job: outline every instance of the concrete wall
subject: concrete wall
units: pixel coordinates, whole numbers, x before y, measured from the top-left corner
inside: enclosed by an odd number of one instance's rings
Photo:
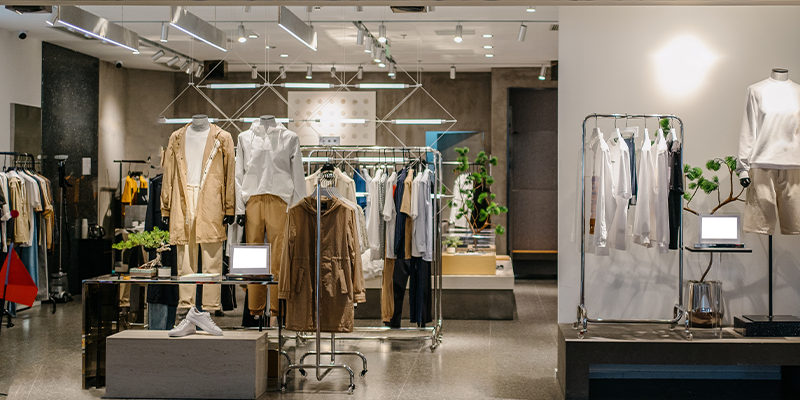
[[[30,106],[41,107],[42,67],[41,59],[42,55],[42,42],[30,37],[25,40],[21,40],[16,36],[18,32],[0,29],[0,54],[4,55],[0,59],[0,151],[9,151],[11,140],[11,103],[23,104]]]
[[[126,70],[116,68],[112,63],[100,61],[100,70],[98,152],[98,224],[104,226],[107,234],[111,234],[111,202],[120,179],[118,165],[112,161],[125,158],[126,118],[129,99],[126,95],[127,81]]]
[[[579,298],[580,254],[570,240],[576,207],[581,126],[584,116],[594,113],[674,113],[682,118],[686,126],[684,162],[701,167],[710,158],[737,154],[739,132],[748,86],[768,77],[772,67],[786,67],[795,81],[800,81],[800,53],[794,51],[800,44],[800,7],[565,7],[560,10],[559,168],[559,217],[559,322],[574,322]],[[607,258],[586,255],[586,302],[590,318],[672,318],[672,305],[677,301],[678,253],[660,254],[629,242],[629,252],[615,252]],[[743,241],[755,251],[752,255],[723,255],[721,266],[716,259],[708,278],[722,280],[726,309],[725,322],[730,324],[734,315],[767,313],[767,237],[746,233]],[[775,314],[800,314],[800,248],[797,237],[775,235]],[[685,279],[699,279],[710,257],[686,252],[685,257]],[[697,236],[696,218],[685,212],[685,244],[695,243]],[[717,198],[700,194],[691,208],[709,213]],[[743,212],[743,202],[724,208],[725,213]],[[720,171],[723,195],[728,194],[727,172]],[[598,125],[608,133],[613,127],[613,122],[605,121]],[[656,122],[650,119],[648,126],[654,131]]]

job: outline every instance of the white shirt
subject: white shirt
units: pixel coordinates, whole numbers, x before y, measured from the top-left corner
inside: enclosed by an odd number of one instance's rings
[[[355,203],[356,203],[355,181],[337,167],[333,170],[335,184],[334,185],[341,195],[345,198]],[[307,177],[305,177],[305,182],[307,193],[313,193],[319,180],[320,170],[318,170]]]
[[[737,171],[741,178],[749,177],[749,168],[782,169],[793,169],[800,168],[800,135],[798,131],[800,124],[800,85],[791,81],[779,81],[769,78],[749,87],[746,106],[740,134]]]
[[[669,158],[668,147],[662,129],[658,129],[657,133],[656,148],[656,198],[655,207],[652,211],[656,221],[655,226],[656,238],[655,236],[656,246],[661,254],[668,252],[670,238],[669,235],[669,210],[668,205],[669,183]]]
[[[307,195],[305,184],[299,140],[295,133],[287,129],[279,123],[266,129],[258,124],[250,130],[241,133],[238,138],[236,162],[236,215],[245,214],[246,204],[251,196],[263,194],[270,194],[279,197],[287,203],[287,209],[298,202]]]
[[[650,152],[652,147],[647,129],[645,127],[644,132],[644,142],[641,149],[640,156],[639,165],[637,169],[638,176],[637,197],[637,203],[634,217],[633,238],[633,242],[647,247],[653,247],[655,240],[655,235],[654,228],[651,224],[651,215],[655,205],[656,191],[655,180],[656,176],[654,159]]]
[[[374,255],[380,251],[380,224],[383,219],[381,215],[383,204],[379,204],[380,196],[380,181],[383,174],[383,170],[377,170],[368,187],[367,228],[367,233],[371,254]]]
[[[608,239],[617,204],[614,197],[613,184],[613,177],[610,150],[608,145],[605,140],[599,140],[596,146],[595,153],[595,178],[596,200],[594,234],[595,255],[609,255],[608,243]]]
[[[394,252],[394,242],[396,219],[396,211],[393,197],[394,187],[397,177],[397,173],[393,171],[386,181],[385,202],[382,213],[384,221],[386,221],[385,230],[386,258],[396,259],[396,256]]]
[[[193,186],[200,186],[203,167],[203,156],[208,136],[210,132],[210,128],[199,131],[194,130],[191,125],[186,131],[185,136],[185,156],[187,171],[187,184]]]
[[[426,261],[431,261],[432,251],[432,222],[431,179],[430,177],[431,171],[426,169],[424,172],[417,175],[412,184],[412,193],[413,195],[411,208],[413,221],[412,228],[412,256],[417,257],[421,257]]]
[[[616,208],[611,231],[609,235],[609,244],[616,249],[621,250],[626,250],[627,232],[628,200],[632,197],[631,178],[630,153],[627,143],[618,135],[608,141],[612,160],[612,173],[614,178],[613,185],[613,193],[616,204]]]

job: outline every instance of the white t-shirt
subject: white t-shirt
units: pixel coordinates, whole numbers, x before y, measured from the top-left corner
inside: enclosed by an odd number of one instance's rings
[[[208,136],[211,128],[200,131],[196,131],[191,126],[186,130],[185,143],[185,157],[187,169],[187,179],[188,185],[199,186],[201,181],[203,165],[203,156]]]
[[[656,187],[655,180],[656,176],[655,167],[655,161],[651,151],[652,146],[647,129],[645,127],[644,132],[645,138],[641,150],[639,164],[637,171],[638,175],[637,190],[637,203],[635,213],[635,219],[633,231],[633,242],[648,247],[652,247],[655,243],[654,221],[651,221],[651,215],[655,207],[656,193]]]
[[[385,228],[386,258],[396,259],[394,251],[394,243],[396,219],[396,211],[393,198],[394,188],[397,178],[397,173],[393,171],[386,181],[385,202],[382,214],[385,222],[386,220]]]
[[[623,140],[619,140],[620,136],[616,135],[608,141],[612,162],[612,173],[614,178],[613,187],[613,193],[616,204],[616,208],[611,230],[609,236],[609,245],[619,250],[626,250],[627,234],[628,200],[632,197],[631,178],[630,155],[629,149],[627,143]]]

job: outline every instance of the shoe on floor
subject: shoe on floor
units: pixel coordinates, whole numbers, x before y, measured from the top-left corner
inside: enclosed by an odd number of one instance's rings
[[[179,325],[172,329],[168,333],[169,337],[181,337],[197,333],[196,332],[196,328],[195,324],[191,322],[187,319],[183,319]]]
[[[218,336],[222,336],[223,334],[222,330],[215,323],[208,312],[199,312],[196,307],[192,307],[187,314],[186,319],[204,331],[213,335]]]

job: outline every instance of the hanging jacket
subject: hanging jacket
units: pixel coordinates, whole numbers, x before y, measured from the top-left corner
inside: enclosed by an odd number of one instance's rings
[[[354,320],[354,303],[366,302],[363,273],[357,236],[355,212],[340,199],[322,199],[327,208],[322,209],[320,230],[321,234],[320,291],[320,329],[324,332],[352,332]],[[315,289],[317,276],[316,265],[316,198],[308,196],[289,209],[281,265],[281,278],[279,284],[279,299],[287,299],[286,328],[299,331],[316,331]]]
[[[203,169],[196,211],[196,243],[217,243],[226,240],[226,232],[223,222],[224,215],[234,215],[235,211],[235,162],[233,141],[230,134],[211,123],[203,155]],[[191,123],[172,133],[165,155],[161,197],[161,215],[170,218],[170,245],[188,245],[189,220],[187,202],[188,196],[186,192],[187,172],[185,157],[185,134]]]

